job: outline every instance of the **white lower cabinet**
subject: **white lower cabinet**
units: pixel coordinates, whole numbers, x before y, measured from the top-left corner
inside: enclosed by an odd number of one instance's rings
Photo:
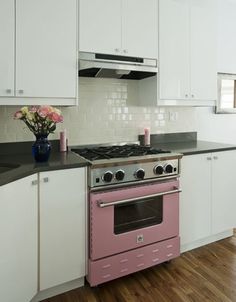
[[[67,282],[76,280],[85,276],[86,220],[86,168],[69,169],[45,172],[27,177],[0,187],[0,240],[1,244],[0,251],[0,302],[30,302],[34,296],[33,301],[41,301],[41,293],[36,293],[45,289],[49,289],[48,296],[56,295],[58,290],[62,292],[68,290]],[[62,285],[62,289],[49,291],[51,287]],[[79,286],[78,282],[74,282],[74,286]]]
[[[222,232],[226,230],[231,229],[236,227],[236,186],[235,182],[236,160],[236,151],[230,151],[226,152],[222,152],[214,153],[212,157],[213,158],[212,167],[212,233],[217,233]]]
[[[8,184],[0,187],[0,240],[1,244],[0,251],[0,301],[5,302],[29,302],[37,292],[37,285],[38,271],[37,267],[38,247],[38,241],[37,236],[38,232],[37,195],[37,186],[32,184],[37,180],[37,175],[33,175]]]
[[[39,182],[40,188],[39,193],[40,199],[40,203],[39,207],[40,211],[40,265],[39,269],[40,275],[40,290],[47,289],[76,279],[85,276],[85,219],[86,215],[85,211],[86,199],[86,172],[85,168],[77,168],[64,170],[45,172],[39,174]]]
[[[189,243],[211,235],[211,223],[210,219],[211,215],[211,162],[207,158],[211,155],[202,154],[197,155],[184,156],[181,161],[181,175],[180,180],[182,192],[180,194],[180,229],[181,245]]]
[[[180,227],[181,247],[185,246],[184,250],[191,249],[191,244],[193,247],[195,242],[203,240],[210,236],[214,236],[220,233],[233,229],[236,225],[236,203],[235,199],[236,193],[236,188],[234,178],[234,172],[236,169],[236,149],[230,151],[226,151],[183,156],[181,164],[181,182],[182,192],[180,196]],[[186,249],[187,244],[190,248]],[[200,246],[200,243],[195,246]]]

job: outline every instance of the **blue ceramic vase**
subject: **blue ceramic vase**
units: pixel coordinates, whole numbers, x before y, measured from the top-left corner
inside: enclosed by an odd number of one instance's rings
[[[51,145],[47,137],[49,135],[36,135],[36,141],[33,143],[32,148],[32,153],[34,157],[36,162],[47,162],[49,158],[51,150]]]

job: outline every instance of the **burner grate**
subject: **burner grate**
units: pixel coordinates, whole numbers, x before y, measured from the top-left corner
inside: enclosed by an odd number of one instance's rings
[[[163,150],[161,149],[156,149],[152,147],[148,146],[142,146],[134,144],[130,145],[114,146],[105,146],[90,148],[75,148],[71,151],[75,152],[86,159],[90,160],[90,161],[106,159],[123,158],[134,156],[141,156],[157,154],[164,153],[170,153],[170,151]]]

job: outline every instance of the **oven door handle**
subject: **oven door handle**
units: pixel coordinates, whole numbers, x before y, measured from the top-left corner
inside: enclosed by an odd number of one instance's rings
[[[167,191],[159,193],[143,196],[134,198],[117,201],[112,202],[108,202],[98,201],[98,206],[101,208],[118,205],[129,203],[134,201],[138,201],[143,199],[156,197],[161,196],[163,196],[176,193],[182,192],[182,190],[176,187],[175,186],[174,190]]]

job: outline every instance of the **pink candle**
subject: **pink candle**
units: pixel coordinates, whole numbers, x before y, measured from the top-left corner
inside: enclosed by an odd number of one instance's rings
[[[66,130],[64,130],[60,132],[60,151],[62,152],[66,152],[67,150],[67,141],[66,134]]]
[[[150,128],[146,127],[148,128],[144,128],[144,144],[146,145],[150,145]]]

